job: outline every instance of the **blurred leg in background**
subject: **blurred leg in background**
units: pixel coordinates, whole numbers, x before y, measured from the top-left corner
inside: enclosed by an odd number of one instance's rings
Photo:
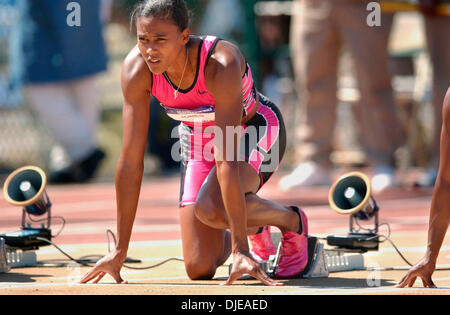
[[[357,108],[356,120],[358,124],[358,133],[361,144],[367,156],[369,164],[373,167],[372,188],[376,191],[380,191],[395,184],[395,151],[406,142],[406,135],[398,113],[394,98],[392,86],[392,76],[389,66],[390,59],[388,50],[388,46],[393,19],[393,14],[384,12],[381,16],[381,26],[371,27],[367,25],[366,18],[368,13],[366,8],[368,4],[363,1],[357,3],[345,1],[335,9],[340,13],[338,21],[342,37],[347,45],[353,58],[358,86],[361,96]]]
[[[339,35],[331,1],[325,0],[303,1],[296,1],[295,12],[293,16],[291,35],[291,52],[297,85],[302,116],[301,121],[301,143],[298,147],[298,152],[301,162],[291,174],[281,179],[280,188],[288,189],[293,187],[331,185],[331,178],[329,174],[331,166],[330,155],[333,149],[333,142],[336,119],[337,99],[337,69],[341,46]]]
[[[93,177],[101,161],[104,157],[104,153],[99,149],[96,137],[100,111],[100,98],[95,76],[83,79],[61,83],[30,85],[25,86],[24,92],[27,102],[50,131],[62,148],[57,147],[51,151],[50,172],[49,182],[56,183],[83,182]]]
[[[106,70],[108,61],[105,42],[103,36],[103,27],[108,20],[112,2],[108,0],[78,0],[69,13],[68,9],[69,0],[54,1],[50,0],[21,0],[21,37],[20,53],[23,57],[23,78],[26,101],[58,142],[62,149],[51,150],[49,167],[50,171],[49,182],[54,183],[74,183],[85,182],[93,177],[105,155],[97,146],[97,126],[99,122],[101,89],[96,84],[97,74]],[[77,24],[76,16],[82,23]]]
[[[361,99],[359,103],[357,119],[359,135],[370,164],[374,169],[373,184],[380,190],[395,184],[394,171],[394,151],[404,142],[404,136],[394,103],[387,48],[392,19],[392,15],[383,15],[381,26],[371,27],[367,24],[367,2],[344,0],[339,2],[328,0],[298,0],[292,27],[292,56],[298,84],[299,97],[304,114],[304,128],[301,135],[300,156],[302,162],[292,173],[281,180],[280,187],[286,189],[305,186],[329,185],[331,164],[330,155],[334,149],[335,128],[337,115],[337,70],[342,48],[347,47],[353,57]]]
[[[425,15],[425,21],[427,44],[433,71],[433,76],[432,101],[434,112],[434,134],[431,147],[431,160],[423,177],[419,179],[418,184],[421,186],[430,187],[434,186],[439,165],[441,128],[437,126],[442,126],[442,106],[444,98],[450,82],[450,54],[448,50],[450,47],[450,17]]]

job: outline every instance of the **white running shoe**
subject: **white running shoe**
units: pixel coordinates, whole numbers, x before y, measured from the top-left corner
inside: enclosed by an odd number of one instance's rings
[[[331,185],[331,177],[327,169],[318,165],[317,163],[313,162],[306,162],[300,164],[292,173],[284,177],[280,181],[279,186],[281,190],[288,190],[292,188],[298,187],[319,186],[327,186]]]
[[[437,177],[438,173],[438,169],[434,168],[428,168],[425,172],[418,180],[415,184],[415,186],[420,187],[434,187]]]
[[[380,192],[388,188],[392,187],[396,185],[395,180],[395,175],[394,170],[392,167],[388,166],[380,166],[375,168],[374,172],[374,176],[373,176],[371,181],[372,189],[375,192]]]

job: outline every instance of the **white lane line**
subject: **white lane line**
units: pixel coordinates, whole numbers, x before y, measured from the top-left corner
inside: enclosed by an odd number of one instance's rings
[[[423,291],[423,293],[429,292],[431,295],[431,292],[440,291],[445,291],[438,294],[442,294],[445,292],[449,292],[450,287],[447,287],[435,289],[415,287],[416,288],[375,288],[359,289],[355,289],[343,287],[329,288],[331,287],[325,287],[322,289],[310,289],[289,291],[277,293],[276,295],[300,295],[298,294],[307,295],[337,295],[335,294],[344,295],[367,294],[382,293],[386,293],[390,292],[395,293],[405,293],[418,290]]]
[[[157,240],[155,241],[143,241],[131,242],[129,248],[135,248],[156,247],[177,246],[181,246],[181,240]],[[56,241],[55,244],[65,251],[69,253],[70,252],[77,251],[81,249],[98,249],[99,247],[107,249],[107,242],[103,243],[81,244],[83,245],[77,244],[58,245]],[[39,249],[38,253],[43,254],[50,254],[59,253],[58,250],[52,247],[47,247]]]
[[[439,291],[450,291],[450,287],[439,287],[436,289],[432,289],[420,287],[408,288],[399,288],[383,287],[373,288],[369,287],[365,288],[343,287],[328,287],[324,286],[312,288],[300,288],[297,286],[284,286],[279,288],[284,292],[275,292],[260,293],[258,294],[278,295],[314,294],[323,294],[328,295],[337,293],[345,295],[350,294],[366,294],[392,292],[407,292],[412,290]],[[94,286],[118,285],[113,283],[86,284],[70,283],[11,283],[5,282],[0,284],[0,289],[15,289],[34,288],[57,287],[71,287],[78,286],[83,287],[87,285]],[[174,280],[189,280],[186,276],[178,277],[159,277],[135,279],[129,280],[130,284],[135,285],[139,285],[153,287],[184,287],[184,286],[201,288],[210,287],[222,287],[221,284],[204,285],[206,284],[194,285],[190,283],[186,284],[164,284],[138,283],[139,282],[153,281]],[[433,279],[435,282],[440,281],[445,281],[450,280],[450,278],[439,278]],[[267,286],[261,285],[252,286],[252,288],[268,288]],[[249,288],[249,286],[236,284],[232,287],[242,287]],[[295,290],[283,290],[284,289],[291,289],[291,288]],[[65,277],[61,279],[66,279]]]
[[[0,290],[5,289],[15,289],[34,288],[57,287],[72,287],[76,286],[83,287],[87,285],[95,286],[114,285],[118,285],[112,282],[110,283],[88,284],[79,284],[75,282],[59,283],[26,283],[4,282],[0,283]],[[141,284],[135,282],[153,281],[176,280],[189,280],[186,276],[181,277],[177,276],[175,277],[162,277],[150,278],[134,279],[130,280],[130,284],[136,285],[149,286],[164,286],[159,284],[147,284],[145,283]],[[68,277],[60,277],[51,279],[58,279],[65,280],[70,278]],[[205,285],[197,285],[200,287],[205,287]],[[171,286],[170,284],[164,285],[165,286]],[[177,286],[182,285],[181,283]]]
[[[182,246],[182,240],[159,240],[157,241],[144,241],[134,242],[130,243],[130,248],[158,247],[173,246]],[[107,243],[97,243],[87,244],[79,245],[81,244],[59,245],[56,243],[59,246],[65,251],[69,253],[71,252],[80,250],[80,248],[87,249],[94,249],[100,247],[107,248]],[[419,247],[399,247],[398,250],[406,252],[425,252],[427,246],[423,246]],[[377,252],[370,252],[363,254],[369,256],[377,256],[380,252],[383,253],[395,252],[395,248],[382,248]],[[47,247],[39,249],[38,254],[50,254],[59,253],[59,251],[52,247]],[[450,251],[450,246],[442,246],[440,251]],[[450,256],[446,256],[447,259],[450,259]]]
[[[398,247],[398,249],[402,252],[421,252],[425,253],[427,247],[423,246],[419,247]],[[369,252],[363,254],[366,256],[375,256],[379,254],[380,253],[384,253],[397,252],[394,248],[389,245],[387,245],[391,247],[387,248],[380,248],[378,252]],[[450,246],[442,246],[440,251],[446,251],[450,250]]]
[[[106,230],[105,226],[114,226],[116,222],[107,222],[103,225],[89,225],[83,224],[66,226],[63,232],[65,236],[74,235],[97,234],[101,234],[106,235]],[[133,226],[133,232],[158,232],[181,231],[180,226],[177,222],[173,224],[149,225],[141,225],[137,224]]]

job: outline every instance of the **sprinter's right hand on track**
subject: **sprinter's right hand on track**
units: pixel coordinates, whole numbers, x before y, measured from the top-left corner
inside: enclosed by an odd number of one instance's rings
[[[225,285],[230,285],[239,278],[244,275],[248,274],[268,286],[282,286],[283,283],[274,280],[269,277],[258,263],[252,258],[250,253],[246,252],[237,252],[239,253],[234,253],[232,270],[228,279]]]

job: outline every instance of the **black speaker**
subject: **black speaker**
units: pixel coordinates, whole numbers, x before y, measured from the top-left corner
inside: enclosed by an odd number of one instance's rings
[[[16,206],[22,207],[22,229],[18,231],[2,234],[0,235],[8,246],[25,250],[32,249],[36,249],[40,246],[45,246],[49,243],[38,239],[41,238],[50,241],[52,237],[50,228],[51,222],[51,202],[46,192],[47,178],[45,172],[38,167],[32,166],[27,166],[18,169],[11,173],[6,180],[3,188],[4,196],[9,204]],[[36,223],[41,223],[37,228],[32,225]],[[45,218],[35,218],[45,216]]]
[[[47,178],[45,172],[40,168],[33,166],[29,166],[18,169],[9,175],[4,185],[4,196],[9,203],[15,206],[23,207],[26,211],[28,213],[35,216],[41,216],[47,213],[51,207],[51,203],[45,190],[47,182]]]
[[[371,194],[372,190],[369,178],[365,174],[358,172],[352,172],[344,175],[333,184],[329,192],[329,204],[337,213],[350,216],[350,233],[345,236],[328,236],[327,241],[328,245],[351,250],[356,250],[364,252],[370,250],[378,250],[379,239],[378,234],[378,216],[379,208]],[[354,220],[369,220],[373,218],[374,225],[373,229],[363,228],[359,224],[355,227]]]

